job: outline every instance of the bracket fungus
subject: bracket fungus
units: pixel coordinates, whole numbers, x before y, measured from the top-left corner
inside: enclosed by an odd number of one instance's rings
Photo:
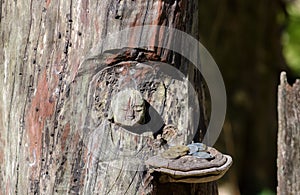
[[[204,183],[214,181],[220,179],[226,172],[232,164],[232,159],[229,155],[225,155],[221,153],[215,149],[211,147],[206,146],[201,143],[194,143],[187,146],[179,146],[171,147],[167,150],[160,154],[152,157],[147,160],[146,163],[149,166],[153,173],[157,173],[158,181],[161,183],[173,182],[190,183]],[[194,148],[198,146],[198,149]],[[169,158],[172,156],[174,158]],[[188,148],[188,151],[185,150]]]

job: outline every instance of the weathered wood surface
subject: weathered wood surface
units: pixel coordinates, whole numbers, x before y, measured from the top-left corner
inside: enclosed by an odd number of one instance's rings
[[[107,156],[100,152],[108,152],[99,146],[106,140],[105,127],[109,127],[110,123],[103,118],[98,109],[107,111],[107,102],[114,91],[104,92],[109,97],[99,96],[92,96],[104,89],[97,86],[96,72],[88,72],[80,68],[92,48],[100,44],[105,51],[105,45],[101,45],[101,40],[108,34],[129,27],[150,24],[171,26],[195,35],[196,24],[193,18],[197,18],[195,10],[198,5],[193,1],[166,1],[162,0],[136,1],[129,0],[113,1],[54,1],[1,1],[0,78],[0,145],[0,193],[5,194],[76,194],[80,193],[119,194],[135,194],[144,190],[149,182],[140,168],[129,172],[125,167],[131,167],[130,161],[117,161],[115,165],[102,162]],[[186,64],[176,63],[178,60],[172,52],[163,49],[149,48],[164,61],[174,64],[187,73],[192,81],[198,82],[193,69],[187,68]],[[127,131],[120,133],[134,142],[127,147],[139,147],[146,143],[147,136],[128,135]],[[159,89],[167,91],[158,84],[155,93],[147,94],[149,87],[144,91],[144,98],[158,107],[162,102],[155,102],[154,94],[159,95]],[[177,114],[177,105],[169,105],[173,117]],[[170,121],[176,124],[183,121],[171,117]],[[159,32],[151,36],[160,38],[164,34]],[[106,150],[114,142],[107,141]],[[215,183],[209,183],[212,189],[216,189]],[[107,83],[113,84],[114,76]],[[204,127],[204,121],[200,120],[200,126]],[[181,126],[186,128],[187,124],[182,122]],[[202,94],[201,85],[197,90]],[[115,88],[104,86],[106,90]],[[114,42],[121,41],[119,36]],[[124,62],[130,59],[121,58]],[[164,115],[164,120],[169,117]]]
[[[298,194],[300,191],[300,106],[300,80],[296,80],[296,82],[291,86],[288,84],[285,71],[280,76],[280,84],[278,90],[278,120],[279,124],[278,135],[278,157],[277,161],[278,175],[278,181],[277,194]]]
[[[141,180],[144,176],[146,168],[143,161],[147,158],[155,154],[161,149],[163,149],[163,144],[170,144],[167,142],[161,144],[157,138],[162,137],[163,129],[163,125],[174,125],[178,130],[172,141],[178,144],[187,144],[192,138],[188,139],[188,135],[192,133],[192,128],[193,121],[188,119],[190,114],[197,112],[188,103],[187,81],[173,79],[168,75],[160,73],[159,62],[152,62],[152,66],[144,63],[135,61],[123,61],[115,64],[111,64],[101,71],[94,73],[85,73],[80,76],[75,78],[70,94],[74,99],[73,105],[74,111],[80,113],[80,117],[75,120],[84,121],[78,124],[82,126],[73,128],[85,129],[81,134],[82,139],[87,143],[86,154],[86,161],[82,162],[90,168],[85,172],[84,189],[87,194],[94,193],[115,194],[122,193],[135,194],[139,187],[143,185]],[[134,131],[126,129],[113,121],[108,117],[111,107],[111,102],[118,93],[128,89],[135,89],[141,92],[144,100],[153,108],[162,119],[162,124],[155,129],[155,125],[150,125],[151,122],[158,123],[159,121],[154,119],[155,117],[151,115],[147,119],[148,107],[146,110],[146,126],[136,127]],[[97,61],[98,66],[102,66],[107,59],[101,59]],[[96,62],[92,61],[83,66],[88,66]],[[133,53],[126,50],[120,50],[120,52]],[[121,110],[113,115],[122,113],[122,107]],[[102,184],[102,186],[95,187],[96,184]],[[107,58],[111,59],[110,55],[106,54]]]

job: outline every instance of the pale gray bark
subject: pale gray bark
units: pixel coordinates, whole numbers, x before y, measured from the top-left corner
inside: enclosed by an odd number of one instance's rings
[[[300,80],[296,80],[296,81],[291,87],[287,81],[285,72],[281,73],[280,84],[278,90],[278,120],[279,124],[278,135],[278,157],[277,161],[278,175],[278,181],[277,194],[298,194],[300,191],[300,125],[300,107],[299,109],[300,101]]]

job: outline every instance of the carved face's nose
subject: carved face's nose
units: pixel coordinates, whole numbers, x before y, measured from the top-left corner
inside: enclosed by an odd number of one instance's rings
[[[131,97],[129,97],[128,102],[128,103],[125,116],[125,120],[133,120],[135,118],[134,115],[134,111],[133,106],[134,108],[135,103]]]
[[[126,115],[126,119],[127,119],[131,120],[135,118],[135,113],[133,108],[132,107],[128,107],[130,108],[128,109]]]

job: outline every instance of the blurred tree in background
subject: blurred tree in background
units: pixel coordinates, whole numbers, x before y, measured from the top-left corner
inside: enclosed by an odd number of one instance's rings
[[[286,58],[288,64],[297,75],[300,75],[300,0],[298,0],[287,5],[288,19],[288,24],[286,29],[283,35],[283,39],[284,49],[283,51]]]
[[[286,70],[291,77],[283,55],[282,38],[283,32],[287,29],[288,15],[286,6],[292,2],[286,2],[279,0],[247,0],[243,1],[233,0],[214,0],[208,1],[200,0],[199,11],[200,40],[210,52],[218,64],[223,76],[227,90],[228,102],[227,119],[224,125],[223,133],[218,142],[216,147],[226,147],[221,150],[234,156],[234,164],[229,173],[229,180],[237,185],[242,194],[259,194],[267,191],[276,192],[276,148],[277,126],[276,97],[280,70]],[[298,49],[300,47],[299,40],[297,45]]]

